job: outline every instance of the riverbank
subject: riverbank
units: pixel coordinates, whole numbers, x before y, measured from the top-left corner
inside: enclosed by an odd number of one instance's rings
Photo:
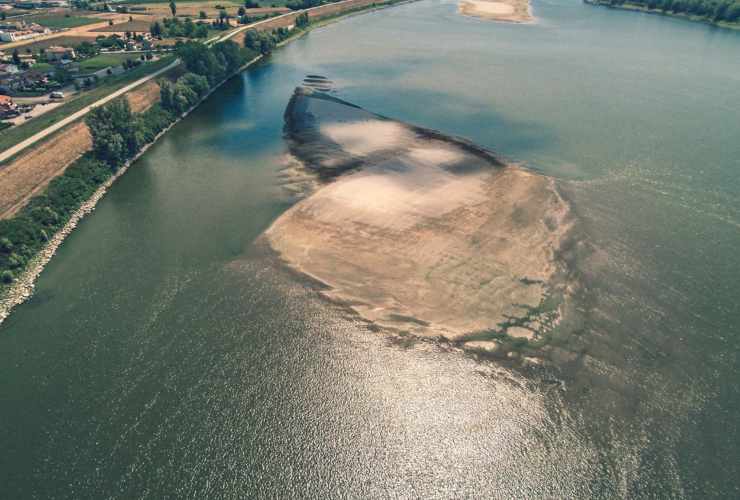
[[[461,0],[458,5],[458,9],[461,14],[496,21],[518,23],[525,23],[533,21],[532,9],[529,0],[502,0],[498,1],[484,0]]]
[[[652,8],[637,3],[625,2],[620,4],[612,3],[608,1],[598,0],[583,0],[583,2],[589,5],[610,8],[610,9],[632,11],[678,18],[710,25],[718,27],[736,30],[740,30],[740,22],[730,22],[715,20],[713,17],[696,15],[680,12],[669,11]]]
[[[212,88],[197,103],[182,114],[161,132],[157,134],[153,141],[145,145],[140,152],[122,166],[109,178],[84,202],[71,214],[67,222],[48,239],[47,243],[26,262],[18,276],[11,275],[11,283],[0,283],[0,324],[9,315],[12,308],[28,299],[32,293],[35,281],[63,241],[85,215],[91,212],[113,182],[123,174],[133,162],[137,159],[168,130],[198,106],[211,94],[228,80],[262,59],[265,55],[259,55],[252,58],[231,75],[225,78]],[[347,6],[346,12],[337,13],[337,5],[322,6],[314,9],[325,7],[332,7],[326,19],[330,22],[340,19],[346,15],[351,15],[367,10],[372,10],[385,6],[396,4],[401,2],[390,1],[381,5],[365,0],[360,0],[356,2],[341,2],[342,6]],[[294,36],[284,40],[285,43],[310,30],[315,26],[309,25]],[[316,23],[318,27],[326,23]],[[12,252],[12,246],[7,251]]]

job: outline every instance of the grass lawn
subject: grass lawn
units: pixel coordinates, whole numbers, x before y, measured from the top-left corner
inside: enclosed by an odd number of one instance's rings
[[[31,68],[33,70],[47,72],[45,71],[50,71],[54,69],[54,67],[52,64],[40,62],[33,65]]]
[[[29,137],[75,112],[136,80],[145,76],[173,62],[173,57],[166,57],[158,61],[146,64],[120,75],[108,78],[98,87],[85,93],[63,105],[23,124],[1,132],[0,137],[0,152]],[[12,161],[11,158],[5,161]]]
[[[72,28],[89,24],[102,22],[102,20],[100,19],[76,16],[71,16],[67,17],[64,15],[50,15],[46,16],[32,16],[27,19],[52,29],[61,29]]]
[[[139,58],[139,55],[120,54],[100,54],[96,56],[80,62],[80,71],[83,73],[90,73],[111,66],[115,67],[121,65],[126,59],[135,59]]]

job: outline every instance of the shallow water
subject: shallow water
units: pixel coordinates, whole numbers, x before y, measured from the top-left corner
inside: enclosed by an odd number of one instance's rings
[[[738,413],[740,257],[740,124],[740,34],[667,18],[590,7],[575,1],[534,2],[537,25],[505,25],[457,16],[455,3],[429,0],[351,18],[319,30],[281,49],[270,61],[233,80],[151,149],[117,184],[65,243],[39,280],[36,294],[0,326],[0,498],[325,496],[662,497],[731,497],[740,494]],[[400,345],[317,297],[314,289],[274,265],[253,242],[292,202],[280,187],[283,162],[282,113],[295,86],[308,74],[327,75],[342,98],[380,114],[465,137],[556,178],[578,214],[581,242],[575,253],[584,289],[576,312],[555,337],[554,371],[522,373],[431,344]]]

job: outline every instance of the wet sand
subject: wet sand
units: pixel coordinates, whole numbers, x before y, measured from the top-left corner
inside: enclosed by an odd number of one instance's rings
[[[565,287],[564,270],[556,257],[570,227],[570,209],[558,194],[551,179],[500,162],[493,155],[469,142],[387,119],[322,94],[303,91],[295,94],[286,112],[286,132],[291,152],[301,164],[301,175],[290,175],[291,184],[304,184],[310,179],[309,195],[278,218],[263,236],[290,267],[327,285],[325,296],[347,304],[365,319],[386,327],[418,335],[460,340],[472,334],[507,333],[512,336],[534,338],[556,323],[559,303],[545,305]]]
[[[532,21],[531,7],[528,0],[502,0],[498,1],[480,0],[460,0],[458,9],[461,14],[487,19],[499,21],[522,23]]]

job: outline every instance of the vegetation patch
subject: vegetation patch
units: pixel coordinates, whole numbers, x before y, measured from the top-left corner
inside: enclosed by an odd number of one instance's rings
[[[32,21],[43,26],[53,29],[67,29],[86,25],[95,23],[99,23],[103,20],[94,18],[68,15],[50,15],[48,16],[43,16],[33,17]]]
[[[67,223],[78,208],[95,193],[100,186],[151,142],[184,112],[196,105],[209,91],[234,73],[256,55],[253,51],[239,47],[235,42],[227,41],[210,47],[194,42],[179,45],[177,52],[188,71],[174,83],[163,81],[161,89],[162,100],[141,114],[132,113],[128,100],[124,97],[92,110],[85,119],[92,136],[92,150],[85,154],[51,182],[42,194],[33,198],[14,217],[0,221],[0,295],[19,277],[47,243]]]
[[[7,149],[75,112],[117,90],[171,63],[173,58],[168,57],[155,62],[140,66],[123,74],[108,78],[98,87],[91,91],[87,92],[63,105],[21,125],[12,128],[0,134],[0,150]]]
[[[740,25],[740,1],[736,0],[583,0],[587,3],[612,7],[646,11],[669,15],[674,15],[688,17],[693,20],[698,20],[720,25]]]
[[[123,54],[101,54],[86,60],[85,60],[80,63],[80,71],[84,73],[97,71],[109,67],[114,67],[122,65],[126,60],[135,59],[139,57]]]

